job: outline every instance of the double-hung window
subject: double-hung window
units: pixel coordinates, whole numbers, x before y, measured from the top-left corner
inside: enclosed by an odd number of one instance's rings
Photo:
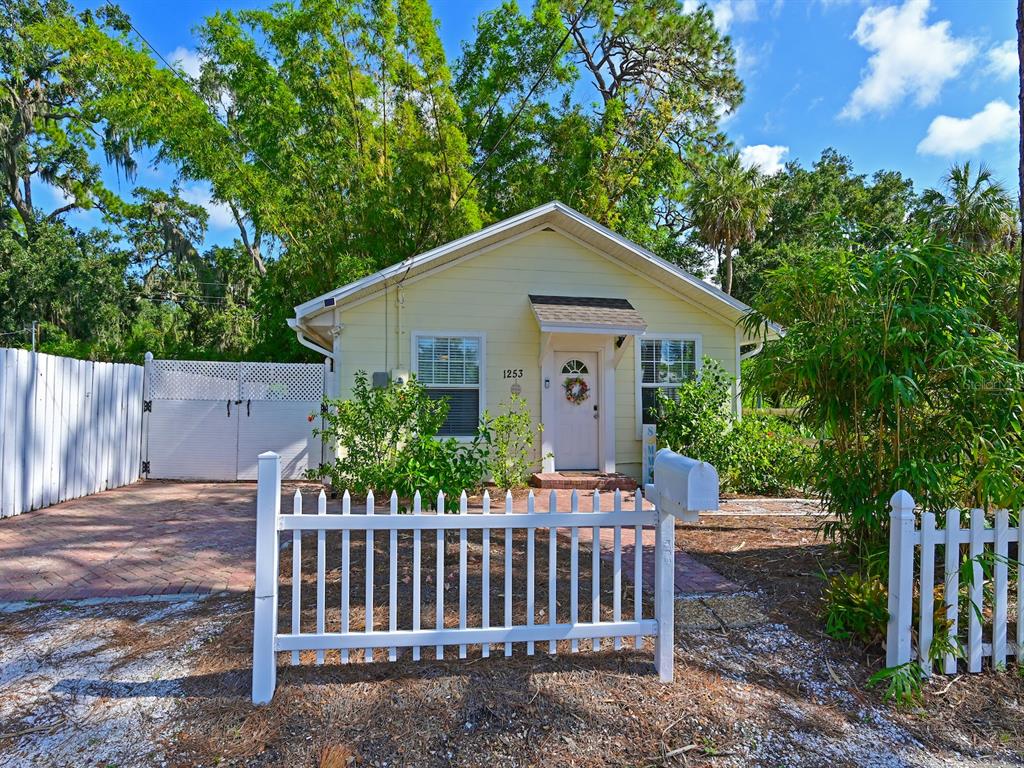
[[[699,365],[699,337],[684,338],[639,338],[639,353],[640,372],[639,380],[641,424],[658,424],[657,395],[659,391],[670,397],[674,397],[680,384],[697,376]]]
[[[476,434],[481,416],[481,396],[483,337],[478,335],[437,335],[417,334],[414,340],[416,379],[426,387],[429,396],[433,399],[447,399],[449,407],[447,418],[439,433],[444,436],[471,436]]]

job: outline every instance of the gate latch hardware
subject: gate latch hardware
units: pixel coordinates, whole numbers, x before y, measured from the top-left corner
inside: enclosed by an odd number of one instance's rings
[[[143,400],[143,412],[152,412],[152,400]]]
[[[148,475],[150,472],[150,462],[147,460],[142,462],[142,473]]]

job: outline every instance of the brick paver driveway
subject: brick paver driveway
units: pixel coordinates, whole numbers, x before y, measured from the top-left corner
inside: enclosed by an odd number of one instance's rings
[[[249,590],[254,580],[253,558],[255,535],[255,483],[177,483],[148,481],[67,502],[0,521],[0,601],[77,599],[81,598]]]
[[[255,483],[181,483],[148,481],[86,497],[0,521],[0,602],[28,600],[62,600],[83,598],[250,590],[254,583]],[[735,585],[683,552],[677,552],[675,585],[678,593],[700,593],[732,591]],[[806,502],[750,499],[722,503],[729,514],[807,514]],[[283,488],[282,510],[287,514],[296,487],[303,487],[307,508],[313,507],[317,487],[310,484],[291,484]],[[632,580],[633,530],[622,529],[623,575]],[[612,530],[602,530],[602,556],[612,556]],[[653,530],[644,530],[643,545],[646,551],[653,550]],[[653,558],[645,555],[645,580],[650,583]],[[559,491],[559,509],[568,508],[569,492]],[[590,493],[581,493],[580,509],[590,509]],[[589,545],[591,528],[581,528],[580,542]]]

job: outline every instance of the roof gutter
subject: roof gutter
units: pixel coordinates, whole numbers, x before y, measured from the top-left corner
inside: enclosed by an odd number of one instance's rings
[[[301,326],[296,318],[289,318],[287,321],[288,326],[296,333],[297,339],[300,344],[334,361],[335,357],[334,352],[313,342],[306,337]]]
[[[739,359],[741,361],[748,359],[760,353],[763,349],[764,345],[764,341],[760,341],[755,344],[753,349],[746,352],[740,354]]]

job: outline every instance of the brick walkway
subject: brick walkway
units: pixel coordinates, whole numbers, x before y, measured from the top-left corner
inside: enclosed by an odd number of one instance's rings
[[[677,550],[675,558],[675,586],[677,594],[707,594],[736,591],[740,588],[712,569],[685,553]],[[622,571],[624,579],[632,583],[634,571],[634,552],[635,534],[633,528],[623,528],[621,534],[622,558]],[[655,532],[652,528],[643,530],[642,536],[643,556],[643,579],[645,584],[653,585]],[[730,514],[751,514],[750,508],[767,505],[773,511],[784,508],[790,500],[782,500],[781,504],[775,500],[753,499],[749,500],[733,500],[720,506],[724,509],[728,507]],[[614,558],[614,529],[602,528],[600,532],[602,560],[611,563]],[[558,510],[570,510],[571,490],[556,490]],[[592,491],[579,491],[579,509],[586,511],[592,509]],[[538,509],[547,510],[549,490],[536,491]],[[592,540],[592,528],[580,528],[580,541],[589,546]],[[610,510],[614,493],[602,492],[602,509]],[[633,509],[634,493],[623,493],[623,509]],[[522,507],[523,503],[517,499],[516,508]]]
[[[151,481],[113,490],[0,521],[0,602],[27,600],[53,600],[224,591],[248,591],[253,585],[255,485],[250,483],[176,483]],[[711,593],[735,590],[735,585],[681,551],[676,556],[676,590],[681,593]],[[730,501],[725,507],[737,514],[786,513],[804,511],[805,504],[754,499]],[[633,529],[622,530],[623,576],[632,581]],[[652,584],[654,530],[644,530],[644,582]],[[612,556],[612,530],[603,530],[601,539],[602,555],[608,561]],[[559,509],[569,509],[569,491],[558,491]],[[284,490],[283,510],[290,510],[294,485]],[[590,509],[590,492],[580,493],[580,509]],[[580,541],[590,545],[591,528],[582,528]],[[546,494],[538,500],[538,509],[547,509]],[[632,494],[625,494],[624,506],[632,506]],[[517,493],[516,509],[526,506]],[[313,507],[312,487],[308,504]],[[604,494],[610,506],[611,494]]]
[[[201,593],[224,590],[244,591],[252,587],[253,577],[255,486],[251,484],[190,484],[145,482],[67,502],[0,521],[0,601],[73,599],[151,594]]]

